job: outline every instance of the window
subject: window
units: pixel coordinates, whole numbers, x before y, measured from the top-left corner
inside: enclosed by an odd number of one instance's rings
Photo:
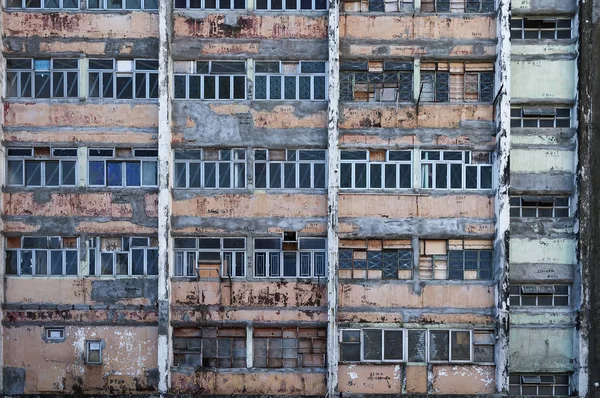
[[[569,201],[569,197],[510,197],[510,216],[513,217],[527,218],[540,217],[549,217],[553,218],[562,217],[569,217],[570,210]]]
[[[436,151],[421,150],[421,188],[430,189],[492,189],[492,161],[490,152],[450,151]]]
[[[230,9],[242,10],[246,9],[246,4],[245,0],[175,0],[174,5],[175,9],[205,9],[209,10],[213,9],[220,10],[232,10]]]
[[[339,277],[345,279],[412,279],[413,253],[410,240],[385,240],[369,239],[368,241],[352,240],[340,240],[339,259]]]
[[[140,237],[102,238],[96,237],[89,240],[89,263],[90,275],[103,276],[131,276],[158,275],[158,244],[156,238]]]
[[[570,396],[570,376],[567,374],[559,374],[544,373],[540,374],[509,374],[509,394],[512,396]]]
[[[44,186],[50,187],[65,186],[76,186],[77,164],[77,148],[49,148],[45,147],[27,148],[9,148],[7,150],[7,186],[35,186],[39,187]]]
[[[287,149],[277,150],[255,149],[254,175],[256,188],[282,189],[283,188],[305,188],[309,189],[320,188],[325,188],[326,174],[326,150],[293,150]]]
[[[511,18],[511,35],[512,39],[533,39],[537,40],[542,39],[571,39],[571,18],[546,18],[542,19],[524,18]]]
[[[198,149],[196,150],[175,150],[175,188],[245,188],[246,184],[246,149]]]
[[[227,100],[241,100],[246,99],[246,65],[244,61],[202,61],[190,62],[184,61],[175,64],[174,89],[174,99],[181,99]]]
[[[108,148],[98,148],[96,149],[89,149],[88,169],[88,185],[94,187],[157,187],[157,164],[158,150],[152,149]]]
[[[327,0],[257,0],[255,4],[256,10],[303,10],[307,11],[314,10],[327,10]]]
[[[326,334],[326,329],[316,328],[303,328],[287,327],[285,328],[255,328],[253,331],[253,359],[254,367],[259,368],[309,368],[314,367],[321,368],[326,366],[326,361],[325,359],[327,347]]]
[[[420,241],[420,252],[419,273],[420,279],[480,280],[491,280],[493,276],[493,268],[492,261],[493,257],[492,242],[488,241],[448,240],[433,240],[429,239]]]
[[[85,354],[86,355],[85,360],[86,364],[102,364],[102,346],[103,344],[101,340],[86,340],[85,345],[86,349]]]
[[[340,188],[363,189],[403,189],[412,187],[412,150],[390,150],[386,151],[364,150],[357,151],[341,150],[340,177]]]
[[[173,328],[173,366],[179,367],[200,368],[246,368],[246,328],[220,327],[202,327],[200,328]]]
[[[414,8],[413,0],[370,0],[366,1],[352,0],[345,0],[343,3],[343,11],[346,12],[413,12]]]
[[[511,108],[511,127],[521,128],[522,127],[527,128],[531,127],[536,128],[543,128],[562,127],[567,128],[571,126],[571,108],[550,108],[538,107],[536,108]]]
[[[465,12],[470,13],[477,13],[494,12],[494,6],[495,0],[465,0]]]
[[[429,357],[431,362],[471,362],[471,330],[429,330],[429,339],[430,343],[429,348]]]
[[[255,66],[254,99],[261,100],[326,100],[327,96],[326,62],[312,61],[289,62],[269,61],[256,61]]]
[[[10,275],[57,276],[78,275],[78,239],[75,237],[60,237],[56,236],[48,237],[44,236],[42,237],[23,237],[7,238],[6,263],[6,273]]]
[[[124,60],[102,59],[89,59],[89,96],[93,98],[138,99],[153,99],[158,98],[158,60]]]
[[[182,276],[206,278],[230,277],[244,277],[246,268],[246,242],[245,238],[186,238],[174,238],[175,258],[175,276]]]
[[[7,0],[6,5],[7,8],[40,9],[79,9],[80,5],[78,0]]]
[[[435,62],[436,63],[422,63],[420,68],[421,70],[421,77],[420,100],[424,102],[492,102],[495,94],[494,89],[494,81],[493,64],[489,63],[484,64]]]
[[[6,98],[78,98],[79,94],[78,63],[78,59],[7,59],[7,85]]]
[[[64,341],[65,337],[65,331],[64,327],[54,327],[50,328],[46,328],[45,331],[45,336],[47,340],[60,341]]]
[[[569,306],[570,289],[569,285],[510,285],[510,305],[513,306]]]
[[[490,330],[438,330],[371,328],[361,329],[340,329],[340,362],[406,362],[413,363],[438,362],[461,362],[494,363],[495,334]]]
[[[88,0],[88,9],[97,9],[118,10],[122,9],[129,10],[158,10],[158,0]]]
[[[326,273],[326,238],[299,238],[299,242],[286,242],[279,238],[256,238],[254,241],[254,277],[275,277],[279,278],[288,277],[323,277]]]
[[[413,101],[413,66],[412,62],[400,61],[357,61],[353,62],[342,62],[340,66],[340,99],[345,101],[384,102]]]

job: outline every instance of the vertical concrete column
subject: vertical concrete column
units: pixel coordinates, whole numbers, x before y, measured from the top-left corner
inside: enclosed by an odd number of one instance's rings
[[[77,179],[77,183],[78,187],[86,187],[87,181],[87,173],[88,167],[87,169],[88,157],[88,147],[77,147],[77,160],[78,158],[77,170],[78,174]]]
[[[329,0],[328,47],[328,64],[329,68],[328,91],[329,98],[328,107],[328,238],[327,242],[328,252],[328,305],[327,352],[328,363],[327,396],[331,398],[337,396],[338,388],[338,360],[339,356],[338,345],[337,315],[338,311],[338,277],[337,273],[338,263],[338,211],[339,177],[339,93],[340,86],[339,77],[339,14],[340,0]]]
[[[598,154],[600,150],[598,137],[599,111],[599,90],[600,70],[597,65],[600,59],[597,50],[600,22],[600,16],[597,11],[600,7],[600,0],[579,1],[578,13],[575,18],[575,27],[579,26],[578,91],[575,97],[578,101],[577,114],[578,122],[577,157],[578,161],[577,168],[577,212],[578,217],[575,231],[578,231],[578,265],[575,271],[572,300],[574,308],[578,310],[574,357],[579,361],[573,382],[573,386],[581,397],[587,396],[594,397],[600,395],[600,343],[600,334],[592,332],[600,327],[600,290],[596,287],[600,281],[600,270],[597,265],[600,254],[600,247],[597,242],[600,231],[599,215],[600,211],[597,197],[600,187],[600,177],[598,171]]]
[[[6,183],[5,179],[6,149],[2,143],[4,140],[3,132],[4,120],[4,111],[0,115],[0,187],[5,187]],[[4,110],[4,96],[6,84],[6,61],[2,52],[0,50],[0,94],[0,104]],[[5,301],[5,276],[6,274],[5,261],[0,261],[0,275],[2,278],[2,282],[0,285],[0,319],[3,319],[3,313],[2,309]],[[3,385],[4,353],[3,349],[4,333],[4,327],[0,325],[0,368],[3,372],[0,375],[0,391],[4,391]],[[5,259],[5,241],[3,220],[0,218],[0,253],[2,253],[2,259]],[[0,195],[0,211],[4,212],[4,206],[3,195]],[[3,18],[0,18],[0,33],[5,33],[3,32]],[[0,2],[0,13],[2,12],[4,3]],[[3,39],[4,34],[1,35]],[[2,49],[4,47],[2,42]]]
[[[84,100],[89,97],[88,86],[89,88],[88,81],[89,59],[82,55],[79,60],[79,99]]]
[[[170,312],[170,272],[169,267],[170,251],[170,227],[171,205],[170,180],[171,158],[171,113],[172,71],[171,46],[172,24],[172,0],[160,0],[159,5],[159,86],[158,151],[158,241],[159,245],[158,262],[158,308],[159,312],[158,329],[158,360],[159,378],[158,389],[161,396],[167,393],[170,385],[171,341]]]
[[[420,90],[420,58],[415,58],[413,62],[413,92],[414,100],[417,101],[419,96]]]
[[[249,368],[249,369],[253,367],[253,325],[250,324],[246,326],[246,367]]]
[[[509,252],[509,209],[509,189],[510,185],[509,164],[510,140],[510,10],[510,0],[497,0],[498,13],[497,24],[497,57],[495,67],[495,87],[497,94],[495,105],[496,153],[494,164],[494,179],[496,183],[495,210],[496,222],[495,229],[494,254],[496,274],[498,279],[496,291],[496,303],[497,341],[495,349],[496,359],[496,384],[498,393],[508,393],[509,353],[509,264],[508,260]]]

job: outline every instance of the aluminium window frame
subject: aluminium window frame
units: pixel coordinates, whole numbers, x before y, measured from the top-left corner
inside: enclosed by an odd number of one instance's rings
[[[272,2],[275,0],[264,0],[266,3],[266,8],[259,8],[258,4],[260,0],[257,1],[255,1],[255,11],[262,12],[268,12],[272,11],[279,12],[288,11],[305,12],[303,11],[323,12],[328,10],[328,3],[329,2],[325,1],[325,8],[316,8],[317,2],[319,0],[311,0],[311,8],[302,8],[302,0],[290,0],[296,2],[296,8],[287,8],[287,0],[281,0],[281,8],[272,8]]]
[[[386,150],[385,161],[370,161],[371,150],[366,150],[340,149],[340,189],[345,190],[376,190],[393,191],[413,189],[413,182],[414,164],[415,155],[413,150]],[[341,186],[342,172],[342,165],[347,165],[351,165],[351,187]],[[364,164],[366,169],[365,174],[365,187],[357,187],[356,164]],[[394,166],[396,176],[395,181],[395,187],[390,188],[386,187],[386,177],[388,166]],[[408,164],[410,168],[410,187],[400,187],[401,180],[402,168]],[[381,187],[371,187],[371,174],[376,165],[380,165],[380,177]],[[390,152],[405,152],[410,153],[411,160],[390,160]],[[365,152],[365,159],[342,159],[342,152],[350,153],[355,151],[356,153]]]
[[[93,339],[87,340],[86,338],[85,343],[85,363],[93,365],[101,365],[103,362],[103,341],[99,339]],[[90,358],[91,351],[99,351],[99,361],[91,361]],[[99,348],[93,348],[92,350],[92,345],[94,345],[97,344]]]
[[[272,189],[276,190],[295,189],[327,189],[327,165],[328,155],[326,149],[283,149],[285,152],[285,160],[270,160],[270,149],[266,148],[256,148],[254,151],[254,174],[255,188],[268,190]],[[310,171],[310,187],[300,187],[300,165],[309,165]],[[294,165],[294,187],[285,187],[286,177],[286,165]],[[324,170],[323,179],[323,187],[315,187],[315,165],[322,165]],[[280,168],[279,187],[271,187],[272,183],[271,174],[272,165],[278,164]],[[300,159],[301,152],[324,152],[323,159],[316,159],[306,160]],[[265,186],[258,186],[258,176],[257,165],[265,165]],[[257,153],[264,151],[265,160],[257,159]],[[287,159],[294,158],[291,160]]]
[[[213,253],[217,252],[220,254],[219,275],[220,278],[230,278],[239,279],[246,278],[247,272],[247,255],[248,251],[247,238],[238,236],[216,237],[201,237],[177,236],[173,238],[174,264],[172,277],[176,278],[195,277],[200,278],[198,271],[197,265],[199,261],[199,254],[202,252],[209,252]],[[220,248],[199,248],[199,239],[220,239]],[[195,239],[195,248],[175,248],[175,239]],[[242,239],[244,243],[244,248],[226,248],[224,242],[227,239]],[[189,254],[194,253],[194,260],[193,275],[189,275]],[[225,258],[225,254],[231,254],[231,275],[227,272]],[[181,253],[182,265],[182,275],[177,275],[178,254]],[[242,262],[241,267],[243,274],[238,275],[236,271],[238,266],[238,254],[241,253]],[[210,278],[201,278],[205,280]]]
[[[87,174],[87,186],[94,188],[106,188],[110,189],[129,188],[154,188],[158,187],[158,150],[153,148],[136,148],[132,149],[132,157],[120,157],[117,153],[117,148],[112,148],[90,147],[88,150],[87,165],[88,169]],[[140,181],[140,185],[128,185],[127,180],[127,163],[135,163],[139,164]],[[103,184],[91,184],[91,176],[92,169],[90,166],[91,162],[103,163]],[[121,172],[121,185],[109,185],[109,175],[108,164],[120,164]],[[144,169],[145,164],[154,164],[156,180],[156,184],[144,184],[144,178],[145,174]],[[157,157],[140,155],[136,155],[137,151],[156,151]],[[91,155],[92,151],[107,151],[112,150],[112,156],[106,155]]]
[[[159,7],[155,8],[146,8],[145,5],[146,0],[140,0],[140,8],[127,8],[127,0],[121,0],[121,8],[108,7],[108,2],[111,0],[97,0],[99,4],[99,7],[93,7],[93,8],[89,6],[90,1],[88,0],[88,6],[87,10],[96,11],[116,11],[120,10],[137,11],[157,11]],[[158,1],[157,4],[158,5]]]
[[[427,329],[428,343],[428,348],[427,355],[428,363],[473,363],[473,346],[473,329],[457,329],[454,328],[450,329]],[[452,334],[457,332],[469,332],[470,356],[468,360],[458,360],[452,359]],[[431,344],[431,332],[448,332],[448,360],[434,360],[430,358],[432,345]]]
[[[560,283],[556,283],[540,285],[539,286],[552,286],[553,293],[536,292],[528,293],[523,292],[525,286],[537,286],[539,285],[535,285],[519,283],[520,284],[513,284],[509,285],[509,302],[511,306],[522,308],[540,307],[545,308],[570,308],[571,304],[571,296],[572,290],[570,284]],[[540,297],[551,297],[552,304],[548,305],[540,304]],[[526,297],[535,299],[535,304],[530,305],[528,304],[523,304],[524,295]],[[558,298],[566,298],[567,299],[567,303],[563,305],[559,304],[555,304]],[[567,288],[567,294],[556,293],[557,287],[563,288]],[[518,303],[512,302],[518,300]]]
[[[511,38],[517,40],[569,40],[573,38],[573,21],[571,17],[553,17],[549,18],[537,17],[516,17],[511,19],[511,24],[510,28],[511,32]],[[540,27],[536,28],[525,28],[526,21],[541,21],[544,23],[554,23],[554,28],[544,28]],[[542,32],[547,32],[551,31],[554,33],[553,38],[546,38],[542,37]],[[569,31],[569,38],[559,38],[559,32],[564,32]],[[569,20],[569,27],[559,27],[559,22]],[[525,37],[527,32],[537,32],[537,37]],[[520,34],[517,36],[514,34],[516,33]],[[516,26],[518,22],[520,26]]]
[[[79,252],[80,244],[80,238],[76,236],[76,243],[77,247],[73,248],[65,248],[63,244],[63,236],[20,236],[20,248],[9,248],[6,244],[5,253],[5,262],[8,263],[8,252],[16,254],[15,260],[17,273],[13,274],[6,273],[6,275],[14,276],[43,277],[79,277],[79,268],[80,256]],[[28,238],[45,238],[49,241],[52,239],[59,239],[61,248],[24,248],[24,240]],[[52,274],[52,253],[60,252],[62,259],[61,274]],[[31,273],[23,273],[21,265],[23,252],[31,252]],[[37,261],[37,256],[38,252],[45,252],[46,260],[46,273],[36,273]],[[67,274],[67,252],[75,253],[75,260],[76,274]]]
[[[254,238],[253,262],[252,265],[253,277],[257,279],[278,279],[291,278],[296,279],[319,278],[323,278],[327,277],[327,245],[326,238],[315,236],[299,237],[298,240],[297,248],[293,250],[285,250],[283,238],[278,238],[270,236],[258,236]],[[296,272],[294,276],[285,276],[285,253],[294,253],[296,258]],[[325,249],[300,249],[301,239],[319,239],[324,241]],[[266,239],[279,240],[280,245],[280,249],[257,249],[255,243],[256,239]],[[309,254],[310,258],[310,275],[302,275],[302,254]],[[258,275],[257,270],[258,259],[261,255],[264,261],[263,265],[265,269],[264,275]],[[316,274],[317,266],[317,256],[322,256],[323,275]],[[271,271],[276,268],[278,271],[278,275],[272,275]],[[271,261],[276,257],[278,258],[278,264]],[[272,255],[277,253],[277,257]]]
[[[58,7],[46,7],[46,0],[40,0],[40,7],[28,7],[27,4],[30,0],[12,0],[13,1],[20,1],[22,5],[18,7],[16,6],[10,6],[9,4],[11,0],[7,0],[4,3],[6,9],[9,10],[64,10],[68,11],[73,10],[81,10],[81,4],[80,0],[75,0],[77,4],[77,7],[64,7],[64,0],[56,0],[60,3]]]
[[[573,111],[572,107],[560,106],[553,107],[554,111],[553,115],[538,114],[526,115],[526,112],[523,106],[518,106],[514,107],[511,107],[511,128],[572,128]],[[535,121],[536,126],[525,126],[527,121]],[[564,111],[569,111],[569,116],[559,116],[559,113],[567,113]],[[543,126],[544,122],[551,122],[551,125]],[[565,121],[568,121],[568,126],[563,125]]]
[[[89,276],[101,278],[125,278],[135,277],[142,278],[151,278],[158,277],[158,267],[157,274],[148,274],[149,262],[148,264],[150,250],[156,252],[156,258],[158,262],[158,246],[152,246],[152,238],[147,236],[121,236],[121,245],[113,250],[101,250],[101,239],[112,239],[104,236],[94,236],[87,239],[88,244],[87,248],[88,260]],[[133,271],[134,260],[133,251],[143,251],[143,274],[134,274]],[[117,274],[118,262],[118,255],[127,254],[127,274]],[[103,255],[112,255],[112,273],[102,273],[103,269]],[[133,239],[147,239],[147,246],[137,245],[132,245]],[[127,249],[124,248],[126,239],[128,240]]]
[[[50,147],[50,155],[37,157],[35,155],[35,147],[6,147],[6,187],[33,187],[37,188],[48,187],[76,187],[78,183],[78,159],[77,148],[60,148]],[[40,185],[31,185],[27,184],[27,162],[40,162]],[[50,185],[46,183],[47,178],[46,171],[46,162],[58,162],[58,185]],[[11,162],[20,162],[22,184],[11,183],[10,173],[11,167],[9,166]],[[73,170],[74,174],[73,178],[74,180],[73,184],[69,184],[63,183],[64,171],[64,163],[74,163]],[[30,155],[10,155],[11,150],[30,150]],[[61,150],[74,150],[76,154],[70,155],[54,155],[55,151]]]
[[[191,10],[247,10],[247,1],[243,0],[244,2],[244,8],[235,7],[235,0],[230,0],[230,7],[220,7],[222,1],[218,0],[215,0],[215,7],[206,7],[206,0],[196,0],[200,7],[191,7],[192,0],[181,0],[185,2],[185,7],[177,7],[177,0],[174,0],[173,5],[173,9],[178,10],[178,9],[182,10],[186,9]]]
[[[493,152],[489,151],[480,151],[488,154],[488,163],[472,163],[472,154],[477,151],[465,150],[420,149],[418,159],[419,159],[420,181],[421,179],[420,189],[429,190],[494,190],[493,171]],[[477,173],[476,180],[478,187],[472,188],[467,187],[467,168],[477,167]],[[437,187],[437,173],[438,165],[446,165],[446,187]],[[461,180],[460,187],[452,187],[452,165],[460,165]],[[482,168],[490,168],[490,187],[482,187]],[[461,160],[450,159],[446,160],[445,157],[446,153],[458,153],[461,152]],[[436,152],[438,153],[438,159],[423,159],[423,157]],[[428,181],[428,175],[431,175],[431,186],[425,186]],[[426,165],[430,167],[429,172],[425,170]]]
[[[173,188],[178,189],[246,189],[248,176],[248,157],[246,148],[208,148],[184,149],[182,148],[173,150],[174,176]],[[214,165],[214,186],[207,186],[206,181],[206,168],[208,163]],[[199,186],[191,186],[191,164],[198,165],[199,169]],[[229,186],[221,186],[221,165],[228,165],[229,181]],[[177,170],[178,165],[184,165],[183,172],[185,176],[185,186],[178,185],[177,179],[181,171]],[[206,150],[214,150],[218,151],[217,159],[206,159]],[[178,157],[178,153],[182,156],[190,156],[196,151],[197,157]],[[237,174],[242,170],[241,176]]]
[[[78,58],[27,58],[11,57],[6,60],[29,61],[30,63],[29,68],[9,68],[7,62],[6,77],[6,83],[3,96],[7,99],[18,99],[22,98],[35,99],[69,99],[80,98],[80,63]],[[36,77],[39,74],[47,74],[47,80],[49,96],[37,96]],[[62,89],[65,95],[63,96],[55,96],[54,81],[56,74],[62,74]],[[55,61],[63,61],[61,60],[76,61],[78,67],[74,68],[66,68],[54,67]],[[75,73],[75,78],[73,86],[76,91],[74,95],[68,96],[68,80],[65,76]],[[17,96],[9,96],[9,87],[13,86],[9,82],[11,73],[16,75],[16,82]],[[23,93],[23,77],[29,75],[28,89],[29,93]],[[38,68],[37,64],[38,60],[41,63],[47,61],[49,64],[48,68],[42,67]]]
[[[255,72],[254,76],[253,93],[253,99],[259,101],[268,101],[272,100],[281,101],[328,101],[328,61],[312,61],[300,60],[296,62],[289,61],[256,61],[256,63],[279,63],[279,73],[267,72]],[[302,63],[324,63],[324,72],[302,72]],[[310,93],[309,98],[300,98],[300,82],[303,78],[310,78]],[[281,94],[279,98],[271,98],[271,86],[272,78],[280,78],[279,86]],[[287,98],[286,93],[286,80],[289,78],[295,78],[294,98]],[[265,77],[265,98],[257,98],[257,78]],[[323,78],[323,98],[315,98],[315,77]],[[296,69],[296,73],[285,73],[283,69],[283,64],[289,64],[291,63],[297,63]]]
[[[407,329],[401,328],[373,328],[367,327],[361,329],[361,363],[405,363],[406,361],[408,351],[407,342],[407,336],[408,334]],[[377,330],[381,331],[381,359],[379,360],[365,359],[365,332],[370,330]],[[392,332],[402,332],[402,359],[385,359],[385,331]]]
[[[542,199],[534,202],[525,199],[530,196],[524,196],[510,196],[510,218],[523,218],[527,219],[540,218],[571,218],[571,196],[535,197]],[[535,215],[525,216],[523,214],[524,209],[535,210]],[[540,210],[550,210],[553,214],[549,216],[540,216]],[[557,216],[556,213],[560,210],[567,210],[567,216]],[[557,204],[557,199],[567,199],[567,205],[561,205]],[[535,206],[523,206],[524,201],[526,203],[535,203]],[[540,203],[551,203],[551,206],[540,206]],[[518,212],[518,215],[513,215],[513,212]],[[545,202],[543,199],[548,199]]]
[[[229,60],[225,61],[213,60],[198,60],[192,62],[190,71],[181,73],[173,73],[173,100],[196,100],[219,101],[241,101],[248,100],[248,62],[240,60]],[[214,62],[221,64],[244,64],[244,73],[224,73],[212,70]],[[220,87],[221,78],[229,81],[229,96],[221,98]],[[191,78],[197,78],[199,96],[190,97],[191,87]],[[242,78],[243,80],[243,97],[236,97],[236,80]],[[214,90],[214,97],[207,97],[206,93],[207,81],[210,77],[213,81],[212,86]],[[208,70],[206,73],[198,73],[199,63],[205,63]],[[184,96],[181,96],[178,90],[181,84],[182,77],[185,90]]]

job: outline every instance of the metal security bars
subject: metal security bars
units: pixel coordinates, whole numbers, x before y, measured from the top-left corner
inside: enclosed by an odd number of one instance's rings
[[[255,66],[254,99],[259,100],[327,100],[327,78],[326,71],[327,63],[318,61],[281,62],[279,61],[256,61]]]
[[[495,339],[493,331],[489,330],[438,330],[382,328],[363,328],[361,329],[341,329],[339,338],[341,362],[382,363],[389,362],[398,363],[493,363]]]
[[[53,148],[37,147],[35,148],[6,148],[7,156],[6,181],[8,186],[31,186],[42,187],[75,186],[77,175],[77,148]]]
[[[325,188],[326,150],[280,150],[256,149],[254,155],[254,168],[255,188],[274,189],[298,188],[302,189]]]
[[[254,238],[254,277],[287,278],[285,277],[297,278],[324,277],[326,274],[326,238],[299,238],[299,242],[288,242],[284,241],[280,238]]]
[[[61,276],[78,275],[78,240],[76,237],[57,237],[59,236],[47,237],[33,237],[7,238],[6,263],[6,274],[11,275],[56,276]]]
[[[342,150],[340,157],[341,161],[340,166],[340,188],[363,189],[403,189],[412,187],[412,150],[390,150],[386,151],[364,150],[356,151]]]
[[[340,64],[340,99],[347,101],[365,101],[386,102],[409,101],[413,101],[413,63],[404,61],[347,61]]]
[[[421,188],[430,189],[492,189],[492,161],[490,152],[450,151],[434,151],[422,150],[421,155]]]
[[[175,263],[174,276],[178,276],[207,278],[230,277],[244,277],[246,274],[246,238],[208,238],[182,237],[174,239]]]
[[[449,85],[450,73],[443,71],[429,71],[421,70],[421,77],[420,100],[424,102],[449,102]]]
[[[195,9],[218,10],[246,10],[246,0],[174,0],[174,8],[179,9]]]
[[[571,127],[571,108],[558,108],[536,107],[528,107],[526,108],[511,108],[511,127],[518,128],[566,128]]]
[[[106,148],[88,149],[88,185],[92,187],[153,187],[157,186],[157,163],[158,151],[154,149]]]
[[[175,175],[174,179],[176,188],[245,188],[246,184],[246,149],[199,149],[195,150],[175,150]]]
[[[510,285],[510,306],[560,306],[562,307],[569,306],[570,302],[570,285]]]
[[[470,72],[464,74],[464,102],[492,102],[494,98],[494,74],[490,72]]]
[[[340,248],[339,253],[339,278],[364,279],[411,279],[413,266],[413,253],[410,247],[410,241],[383,242],[388,248],[384,249],[381,241],[377,241],[369,240],[369,251],[365,248]],[[394,249],[388,247],[392,245],[407,247],[402,249]],[[345,246],[349,243],[344,242],[341,244]]]
[[[535,40],[546,39],[570,39],[572,36],[572,23],[570,18],[545,18],[541,19],[525,18],[511,18],[511,39],[531,39]]]
[[[279,11],[298,10],[306,11],[315,10],[327,10],[328,2],[325,0],[256,0],[255,5],[255,10],[275,10]]]
[[[78,0],[6,0],[6,8],[9,9],[13,8],[28,9],[79,9],[80,5]]]
[[[510,197],[510,217],[528,218],[547,217],[551,218],[566,217],[570,217],[570,202],[569,197]]]
[[[79,73],[78,71],[79,63],[78,59],[7,59],[6,86],[6,98],[79,98]]]
[[[125,60],[103,59],[89,59],[89,97],[94,98],[139,99],[151,99],[158,98],[158,61],[154,60]]]
[[[95,237],[88,240],[89,256],[89,269],[90,275],[103,276],[127,276],[158,275],[158,244],[155,238],[140,237],[105,238]]]
[[[512,396],[550,396],[554,397],[561,396],[570,396],[570,374],[565,374],[540,373],[536,374],[509,374],[509,394]]]
[[[246,63],[243,61],[205,61],[187,62],[178,63],[174,77],[174,99],[228,100],[241,100],[246,99]],[[185,74],[176,73],[182,70]]]

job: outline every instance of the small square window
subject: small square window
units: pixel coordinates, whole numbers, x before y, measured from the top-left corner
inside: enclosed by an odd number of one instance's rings
[[[99,340],[92,340],[90,341],[86,341],[86,364],[102,364],[102,342]]]
[[[65,334],[65,329],[63,328],[47,328],[45,331],[47,341],[48,340],[64,340]]]

